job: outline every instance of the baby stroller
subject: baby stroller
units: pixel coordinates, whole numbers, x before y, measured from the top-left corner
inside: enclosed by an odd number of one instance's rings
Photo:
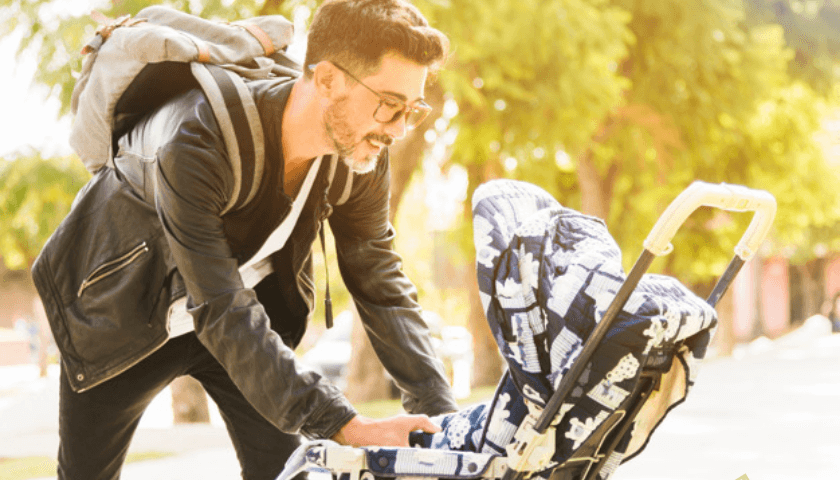
[[[293,455],[278,480],[287,480],[301,471],[327,472],[339,480],[370,480],[403,478],[488,479],[519,480],[535,476],[557,480],[606,480],[620,464],[638,454],[666,414],[684,399],[718,322],[714,307],[745,262],[753,256],[771,227],[777,205],[770,193],[734,186],[695,182],[668,207],[645,241],[642,254],[627,276],[622,270],[620,251],[601,220],[567,209],[538,187],[510,180],[497,180],[479,187],[473,198],[474,230],[479,288],[487,319],[508,367],[492,401],[436,418],[443,430],[435,434],[415,433],[411,437],[412,448],[373,447],[351,448],[325,440],[303,444]],[[670,241],[685,219],[701,205],[736,211],[754,211],[753,220],[735,250],[736,254],[705,302],[671,277],[644,273],[655,257],[672,251]]]

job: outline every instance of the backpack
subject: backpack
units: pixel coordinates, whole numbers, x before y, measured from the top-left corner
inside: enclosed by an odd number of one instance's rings
[[[94,173],[106,166],[112,167],[117,140],[141,118],[177,95],[199,86],[207,97],[221,130],[234,172],[234,192],[223,213],[244,205],[257,191],[264,160],[264,138],[257,108],[245,83],[246,79],[280,77],[297,78],[301,67],[284,53],[291,42],[294,28],[291,22],[279,15],[263,16],[232,23],[218,23],[162,6],[151,6],[133,16],[123,16],[112,22],[100,14],[93,17],[102,24],[94,37],[81,51],[86,58],[72,94],[71,111],[75,116],[70,137],[70,145],[79,156],[89,172]]]
[[[278,77],[298,78],[302,68],[284,53],[294,34],[293,24],[280,15],[262,16],[231,23],[214,22],[162,6],[151,6],[140,11],[134,17],[124,16],[112,21],[100,15],[93,15],[102,25],[81,53],[87,56],[72,94],[71,111],[75,116],[70,137],[70,144],[90,172],[94,173],[107,166],[113,168],[117,141],[143,117],[180,93],[199,86],[207,97],[220,128],[233,167],[234,181],[233,194],[221,214],[243,207],[257,192],[264,163],[264,138],[259,114],[245,80]],[[338,157],[332,154],[328,178],[328,202],[333,206],[343,205],[348,199],[355,174],[343,166],[344,178],[334,183],[339,165]],[[328,282],[325,297],[327,327],[333,326]],[[326,257],[323,223],[319,231],[322,249]]]

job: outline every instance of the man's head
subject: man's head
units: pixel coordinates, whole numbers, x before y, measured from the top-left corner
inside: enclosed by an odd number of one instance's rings
[[[369,171],[374,167],[381,148],[404,136],[407,123],[422,116],[426,109],[423,96],[427,74],[438,69],[447,55],[448,41],[442,33],[432,28],[416,8],[403,0],[328,0],[317,11],[309,32],[305,67],[305,79],[314,81],[323,99],[325,133],[336,149],[357,172]]]
[[[431,27],[416,7],[403,0],[328,0],[317,10],[308,34],[305,65],[313,65],[325,60],[338,63],[358,76],[365,77],[379,69],[381,59],[388,53],[394,53],[433,71],[439,67],[448,53],[448,40],[444,34]],[[304,74],[311,77],[311,72],[307,69]]]

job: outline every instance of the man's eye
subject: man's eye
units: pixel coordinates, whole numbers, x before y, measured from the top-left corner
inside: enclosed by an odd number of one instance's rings
[[[389,109],[396,110],[401,109],[403,105],[399,102],[390,99],[384,98],[382,98],[381,101],[382,105]]]

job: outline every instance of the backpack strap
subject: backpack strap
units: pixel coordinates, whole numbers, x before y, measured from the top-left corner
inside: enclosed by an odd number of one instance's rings
[[[337,155],[333,155],[330,167],[329,177],[328,203],[333,206],[339,206],[344,204],[349,198],[353,186],[354,174],[349,168]]]
[[[222,215],[243,206],[253,199],[260,185],[265,163],[264,138],[258,110],[251,94],[243,79],[235,73],[214,65],[194,62],[190,64],[192,72],[208,99],[221,130],[230,160],[234,177],[234,187],[227,204],[222,211]]]

